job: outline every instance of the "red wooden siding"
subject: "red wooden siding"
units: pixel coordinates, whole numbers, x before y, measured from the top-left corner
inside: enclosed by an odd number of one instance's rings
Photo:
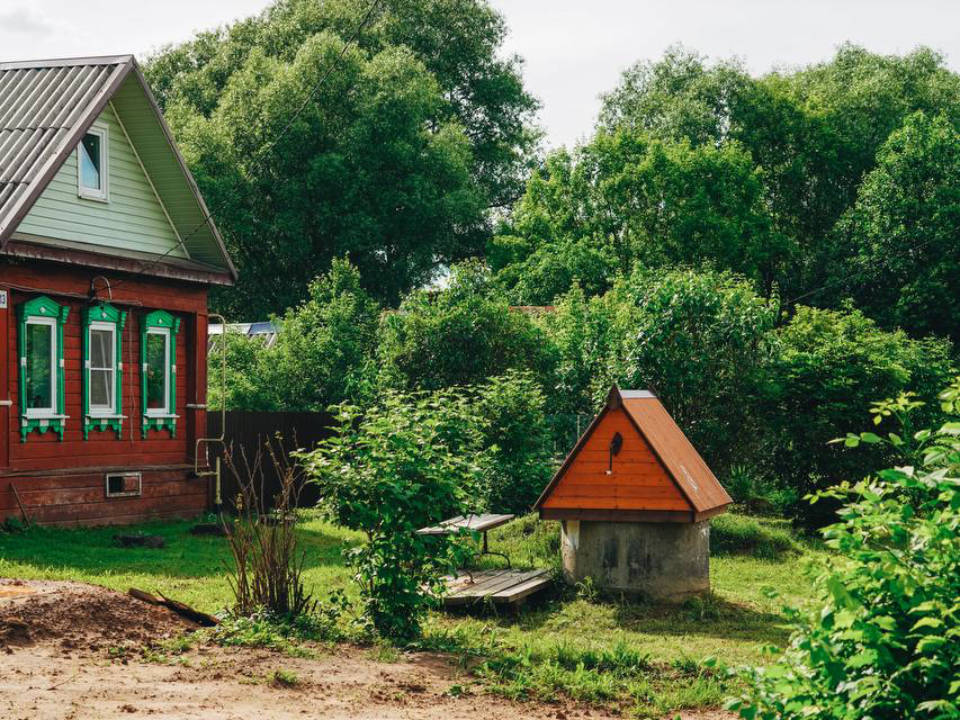
[[[91,430],[86,441],[82,434],[82,379],[81,310],[88,302],[72,295],[89,295],[92,279],[102,274],[94,269],[25,261],[0,266],[0,287],[9,289],[8,309],[0,311],[0,375],[0,393],[5,386],[9,407],[0,407],[0,519],[20,513],[10,486],[13,482],[32,520],[45,523],[64,522],[74,523],[125,522],[152,517],[202,513],[207,503],[206,480],[191,478],[195,440],[206,433],[206,411],[200,407],[206,403],[207,293],[204,286],[171,280],[108,274],[106,279],[117,285],[113,299],[128,315],[123,334],[122,414],[126,415],[121,439],[112,431]],[[17,305],[41,294],[71,308],[64,330],[65,406],[62,411],[68,416],[63,442],[53,433],[30,432],[24,444],[19,435],[19,377]],[[153,309],[164,309],[182,320],[176,339],[176,394],[177,434],[173,439],[167,430],[152,430],[144,440],[141,430],[140,322]],[[104,473],[121,470],[143,472],[142,496],[126,498],[107,498]],[[97,281],[99,299],[109,299],[102,280]]]
[[[590,435],[541,506],[546,509],[691,511],[691,507],[656,456],[647,442],[638,432],[622,407],[609,411]],[[623,443],[620,453],[613,458],[613,473],[608,475],[610,442],[617,431],[622,435]]]
[[[9,477],[0,480],[6,486],[13,481],[32,521],[43,524],[68,523],[88,525],[133,522],[154,518],[199,515],[207,506],[206,484],[201,480],[187,480],[185,469],[172,469],[144,470],[142,477],[142,496],[106,498],[104,474],[87,472],[63,476]],[[10,492],[0,493],[0,517],[19,516],[19,510],[14,495]]]

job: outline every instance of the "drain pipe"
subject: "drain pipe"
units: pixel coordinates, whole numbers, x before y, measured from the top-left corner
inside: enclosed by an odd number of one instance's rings
[[[225,401],[227,348],[226,341],[226,334],[227,328],[225,318],[221,315],[212,312],[208,317],[208,337],[210,317],[219,319],[223,332],[220,343],[221,367],[220,377],[221,419],[221,431],[219,437],[197,438],[195,448],[194,476],[199,477],[215,477],[214,509],[220,515],[222,507],[221,486],[221,459],[219,455],[215,458],[215,470],[200,471],[200,449],[202,444],[207,445],[205,456],[208,460],[209,444],[219,443],[225,451],[225,422],[226,416]]]

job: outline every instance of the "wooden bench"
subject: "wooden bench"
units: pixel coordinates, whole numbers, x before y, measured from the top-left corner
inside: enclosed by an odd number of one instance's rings
[[[481,554],[496,555],[504,558],[507,562],[507,569],[485,570],[472,571],[467,569],[460,570],[457,574],[445,578],[448,591],[443,597],[444,607],[468,606],[474,604],[492,603],[496,605],[511,605],[517,609],[527,597],[551,585],[550,571],[544,569],[530,570],[516,570],[511,568],[509,556],[488,549],[487,531],[510,522],[515,516],[511,514],[472,514],[464,516],[458,516],[417,532],[422,535],[446,535],[457,534],[464,530],[481,533],[483,538]]]
[[[509,569],[511,564],[509,558],[506,554],[488,550],[487,532],[491,529],[502,526],[512,520],[516,516],[512,514],[472,514],[464,516],[459,516],[443,521],[439,525],[423,528],[417,531],[419,535],[444,535],[457,534],[464,530],[482,533],[482,549],[480,554],[496,555],[505,558]]]

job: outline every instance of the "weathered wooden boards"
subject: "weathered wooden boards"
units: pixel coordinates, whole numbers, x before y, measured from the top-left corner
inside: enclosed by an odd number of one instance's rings
[[[519,570],[501,569],[480,571],[469,573],[462,571],[456,576],[447,577],[448,592],[443,598],[444,607],[464,606],[479,603],[492,602],[496,604],[517,605],[531,595],[551,585],[550,571],[543,569],[525,571]]]
[[[164,606],[185,618],[205,627],[212,627],[218,625],[220,621],[214,616],[197,610],[181,602],[171,599],[160,593],[158,597],[150,593],[134,588],[130,588],[127,594],[141,601],[153,605]]]

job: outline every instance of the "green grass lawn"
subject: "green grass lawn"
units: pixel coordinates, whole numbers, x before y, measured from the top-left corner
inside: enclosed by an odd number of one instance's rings
[[[561,585],[517,616],[486,613],[432,614],[421,646],[461,653],[492,690],[516,697],[550,698],[561,693],[587,702],[618,703],[642,715],[686,707],[717,706],[728,689],[722,672],[711,668],[710,657],[727,666],[762,662],[761,647],[785,644],[790,633],[780,609],[784,601],[797,605],[810,598],[811,582],[803,567],[823,554],[814,544],[798,541],[783,523],[727,514],[713,522],[712,596],[676,607],[654,606],[600,598],[590,587],[568,588]],[[0,577],[84,581],[124,591],[131,587],[161,592],[212,613],[230,606],[231,595],[225,572],[231,556],[225,538],[190,535],[191,522],[146,523],[121,530],[163,536],[165,549],[121,549],[112,543],[117,527],[72,530],[37,528],[24,532],[0,534]],[[306,581],[319,598],[340,587],[352,594],[349,568],[345,566],[341,551],[360,537],[320,519],[309,518],[300,524],[301,540],[308,553]],[[525,517],[491,533],[491,549],[506,550],[517,567],[559,567],[559,536],[557,524]],[[765,592],[772,587],[782,598],[772,599]]]

